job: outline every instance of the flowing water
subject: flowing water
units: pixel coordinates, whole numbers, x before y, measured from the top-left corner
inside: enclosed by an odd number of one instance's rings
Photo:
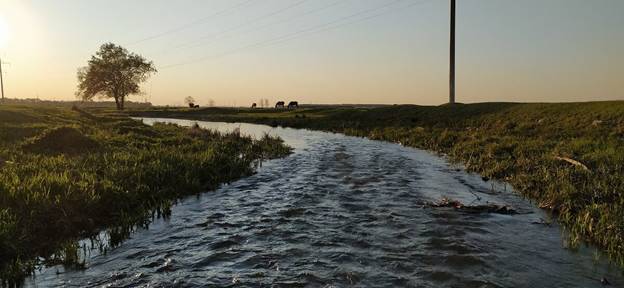
[[[624,283],[620,268],[610,265],[589,248],[573,251],[566,249],[559,226],[536,224],[549,217],[500,183],[485,182],[478,176],[454,167],[441,158],[426,152],[393,144],[334,134],[302,130],[275,128],[260,125],[199,122],[200,126],[228,132],[239,127],[242,133],[258,136],[265,132],[282,137],[296,151],[291,156],[263,163],[257,174],[195,197],[188,197],[174,207],[170,218],[156,221],[147,229],[140,229],[121,245],[102,255],[91,256],[84,271],[54,267],[46,268],[26,281],[27,286],[196,287],[455,287],[602,287],[601,280],[605,276],[615,288]],[[466,203],[510,205],[520,213],[515,215],[471,214],[448,208],[427,208],[423,203],[437,201],[446,196]],[[190,125],[196,121],[160,119],[184,125]],[[148,124],[158,119],[143,119]]]

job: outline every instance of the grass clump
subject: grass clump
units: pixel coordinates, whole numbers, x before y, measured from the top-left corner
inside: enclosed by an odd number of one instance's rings
[[[85,135],[77,129],[73,127],[58,127],[46,131],[42,134],[38,136],[28,140],[22,145],[22,149],[27,152],[36,153],[67,154],[78,154],[90,151],[99,148],[99,143]]]
[[[63,264],[80,267],[78,240],[97,236],[103,228],[107,231],[113,246],[125,239],[136,226],[146,225],[155,214],[167,215],[172,204],[180,197],[214,189],[220,185],[253,173],[260,161],[285,155],[291,152],[278,138],[268,137],[256,140],[236,133],[224,134],[195,127],[188,128],[170,124],[146,125],[126,117],[86,115],[84,111],[75,111],[65,108],[10,106],[0,106],[0,117],[14,120],[0,123],[0,133],[6,137],[0,138],[0,277],[4,284],[16,283],[41,263]]]
[[[227,114],[216,111],[198,111],[188,114],[184,111],[151,109],[129,112],[135,115],[194,119],[231,122],[236,121],[322,130],[386,141],[433,151],[446,155],[453,161],[463,163],[468,170],[480,173],[485,177],[508,181],[521,193],[534,201],[541,207],[554,212],[567,230],[571,244],[591,243],[603,249],[617,263],[624,266],[624,102],[590,102],[586,103],[486,103],[433,106],[400,105],[376,107],[314,107],[294,110],[258,109],[254,110],[232,109]]]

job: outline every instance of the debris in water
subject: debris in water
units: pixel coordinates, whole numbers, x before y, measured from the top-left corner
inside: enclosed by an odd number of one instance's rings
[[[552,225],[552,221],[548,221],[542,218],[540,218],[540,221],[533,221],[532,224],[539,225],[550,226]]]
[[[306,211],[306,209],[302,208],[288,208],[290,209],[280,211],[280,212],[278,213],[287,218],[295,217],[303,215]]]
[[[240,284],[241,281],[239,275],[234,275],[233,279],[232,280],[232,284]]]
[[[427,205],[430,207],[441,208],[445,207],[449,207],[466,212],[475,213],[489,213],[504,214],[509,215],[519,213],[514,209],[507,205],[486,204],[484,205],[465,205],[461,202],[444,197],[442,200],[436,203],[431,203]]]

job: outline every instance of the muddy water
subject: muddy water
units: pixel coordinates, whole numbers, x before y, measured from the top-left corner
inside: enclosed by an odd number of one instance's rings
[[[156,221],[147,229],[139,230],[120,246],[104,255],[93,256],[87,263],[87,269],[78,271],[54,267],[45,269],[27,281],[28,286],[196,287],[232,286],[237,287],[343,287],[348,286],[373,287],[601,287],[600,279],[605,277],[616,287],[624,281],[620,270],[607,264],[588,248],[576,252],[566,249],[559,226],[534,224],[548,217],[501,184],[486,182],[476,175],[468,174],[429,153],[392,144],[333,134],[254,125],[199,122],[201,126],[227,131],[239,127],[244,134],[259,135],[265,132],[280,136],[296,150],[290,157],[265,163],[257,174],[225,186],[218,190],[182,200],[174,209],[170,219]],[[421,203],[438,200],[444,196],[475,204],[494,203],[512,206],[521,213],[517,215],[469,214],[444,208],[425,208]],[[166,120],[189,126],[195,121]],[[146,124],[156,119],[145,119]]]

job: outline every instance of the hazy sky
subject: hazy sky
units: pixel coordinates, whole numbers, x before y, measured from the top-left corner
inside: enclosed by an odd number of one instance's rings
[[[246,106],[262,97],[272,100],[298,100],[302,103],[394,103],[441,104],[448,100],[448,0],[143,0],[0,0],[0,55],[4,62],[6,94],[11,98],[75,99],[76,72],[105,41],[117,43],[154,61],[160,71],[144,85],[145,95],[130,98],[136,100],[147,99],[156,104],[182,104],[184,96],[193,96],[201,105],[213,98],[217,104]],[[624,0],[458,0],[457,97],[459,102],[503,101],[579,101],[624,99]]]

